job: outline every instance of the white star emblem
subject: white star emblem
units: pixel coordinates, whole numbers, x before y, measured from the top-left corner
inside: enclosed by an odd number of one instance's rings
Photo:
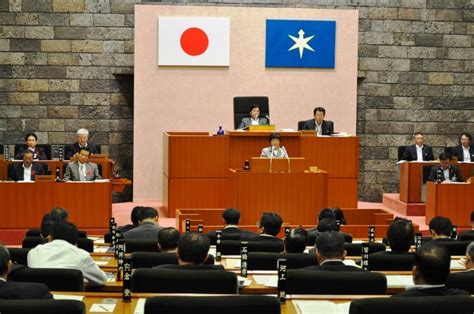
[[[303,56],[304,49],[307,49],[313,52],[314,52],[314,49],[307,43],[314,38],[314,35],[305,38],[304,35],[305,33],[301,28],[298,33],[299,37],[297,38],[291,35],[287,35],[295,42],[295,44],[287,50],[290,51],[295,49],[299,49],[300,60]]]

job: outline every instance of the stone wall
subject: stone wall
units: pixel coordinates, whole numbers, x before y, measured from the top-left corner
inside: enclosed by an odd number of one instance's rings
[[[74,141],[74,131],[85,126],[91,131],[91,141],[100,144],[116,160],[120,174],[125,177],[132,177],[133,127],[133,8],[135,4],[149,2],[135,0],[0,0],[0,143],[12,144],[22,142],[26,131],[36,131],[42,143],[51,143],[55,147]],[[365,200],[380,200],[383,192],[396,192],[398,188],[396,165],[397,146],[408,144],[414,131],[426,132],[428,144],[435,146],[435,153],[439,153],[444,145],[453,145],[460,131],[474,131],[474,50],[473,46],[474,23],[474,4],[468,0],[288,0],[259,0],[249,1],[224,0],[205,2],[179,1],[175,4],[210,5],[239,5],[355,9],[359,9],[359,47],[358,134],[361,138],[360,197]],[[131,189],[119,199],[131,199]]]

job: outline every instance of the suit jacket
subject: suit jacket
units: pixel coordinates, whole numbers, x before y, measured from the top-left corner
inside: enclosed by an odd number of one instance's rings
[[[279,150],[274,150],[273,153],[273,158],[288,158],[288,153],[287,155],[286,149],[284,150],[281,148],[277,149]],[[262,149],[260,157],[263,157],[270,158],[272,154],[272,150],[271,147],[267,147]]]
[[[39,245],[29,251],[27,257],[28,263],[28,267],[33,268],[50,268],[73,269],[81,270],[86,283],[94,285],[101,285],[105,283],[107,279],[106,275],[96,264],[88,252],[77,247],[63,240],[52,240],[54,241]]]
[[[449,168],[449,180],[453,181],[454,176],[456,176],[456,182],[463,182],[464,180],[460,171],[459,167],[451,165]],[[431,172],[427,180],[435,182],[437,179],[437,171],[441,169],[441,178],[442,182],[446,180],[444,173],[445,172],[440,168],[442,167],[438,165],[431,168]]]
[[[75,155],[73,154],[79,153],[81,148],[80,147],[78,143],[76,141],[76,143],[68,145],[65,148],[64,155],[64,159],[67,160],[68,160]],[[91,154],[96,154],[98,153],[97,149],[97,145],[89,142],[87,144],[87,147]]]
[[[35,146],[33,159],[36,160],[47,160],[47,157],[43,148],[41,147],[36,147]],[[22,158],[23,160],[23,153],[28,149],[27,147],[23,147],[22,149],[21,147],[15,157],[15,159],[21,160]]]
[[[416,146],[414,143],[413,145],[407,146],[404,153],[402,157],[402,160],[411,161],[416,161],[417,159],[417,155]],[[424,145],[422,149],[423,161],[430,161],[434,160],[434,156],[433,151],[431,146],[425,145]]]
[[[67,167],[65,172],[64,179],[66,181],[80,181],[79,168],[79,163],[80,162],[76,161],[74,162],[70,162]],[[97,179],[101,179],[102,178],[99,173],[97,164],[88,162],[86,162],[86,181],[93,181]]]
[[[453,147],[453,155],[458,157],[458,161],[464,161],[464,151],[461,144],[457,146]],[[474,146],[470,146],[469,150],[471,162],[474,162]]]
[[[341,261],[329,261],[324,263],[322,264],[324,265],[317,265],[303,268],[307,270],[322,271],[366,271],[362,269],[354,266],[350,266],[346,265]]]
[[[279,238],[271,236],[265,236],[258,234],[250,234],[242,236],[242,239],[246,241],[259,242],[279,242],[283,243],[283,240]]]
[[[455,289],[450,289],[446,287],[436,287],[434,288],[417,289],[409,290],[405,291],[392,296],[393,297],[421,297],[438,296],[461,295],[470,295],[469,292],[463,290]]]
[[[322,135],[330,135],[334,133],[334,123],[331,121],[329,121],[323,120],[322,125]],[[309,119],[311,120],[306,120],[303,125],[303,130],[316,130],[316,123],[315,119]]]
[[[163,227],[158,226],[158,225],[151,222],[145,222],[140,225],[128,231],[123,234],[125,240],[134,239],[150,239],[157,240],[158,234],[161,229],[163,229]]]
[[[252,121],[250,117],[244,117],[241,122],[238,128],[239,129],[243,129],[251,125],[252,125]],[[269,124],[268,120],[265,118],[259,117],[259,122],[258,120],[259,125],[265,125]]]
[[[9,300],[17,299],[52,299],[53,297],[48,288],[45,284],[39,283],[28,283],[20,282],[6,281],[0,280],[0,299],[11,299]]]
[[[9,176],[11,180],[16,181],[23,181],[24,179],[24,172],[23,163],[19,163],[14,165],[11,169]],[[44,168],[39,164],[32,163],[31,176],[31,180],[34,181],[36,175],[43,175],[44,173]]]
[[[174,264],[171,264],[167,265],[161,265],[153,267],[153,269],[168,270],[190,270],[199,271],[208,270],[225,271],[224,267],[221,265],[198,264],[181,265],[175,264]]]

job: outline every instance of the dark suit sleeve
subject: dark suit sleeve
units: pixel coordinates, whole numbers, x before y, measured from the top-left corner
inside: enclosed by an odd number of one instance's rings
[[[303,127],[302,129],[305,130],[314,130],[314,128],[312,129],[310,124],[311,120],[308,120],[304,122]]]
[[[25,151],[21,148],[20,148],[15,156],[16,161],[17,160],[19,160],[23,159],[23,151]]]
[[[329,135],[334,134],[334,123],[333,121],[329,121]]]
[[[43,148],[42,147],[38,147],[39,152],[37,158],[37,159],[42,160],[46,160],[48,159]]]
[[[455,167],[454,169],[454,173],[455,173],[457,178],[457,182],[464,182],[464,179],[460,171],[460,168],[459,167]]]
[[[38,295],[39,299],[53,299],[53,296],[50,291],[48,287],[44,284],[38,284]]]
[[[9,178],[14,181],[18,181],[17,170],[17,169],[16,165],[15,165],[11,167],[9,175]]]
[[[428,154],[427,159],[429,161],[431,161],[435,159],[434,157],[433,150],[431,146],[427,147]]]
[[[435,182],[437,177],[437,167],[432,167],[430,173],[429,178],[428,176],[428,181],[430,181]]]
[[[410,155],[410,146],[406,146],[405,150],[402,156],[402,160],[411,161],[412,159]]]

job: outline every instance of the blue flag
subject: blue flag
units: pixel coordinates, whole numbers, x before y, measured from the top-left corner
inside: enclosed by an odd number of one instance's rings
[[[336,21],[296,20],[266,20],[266,67],[295,67],[318,68],[335,68],[335,33]]]

